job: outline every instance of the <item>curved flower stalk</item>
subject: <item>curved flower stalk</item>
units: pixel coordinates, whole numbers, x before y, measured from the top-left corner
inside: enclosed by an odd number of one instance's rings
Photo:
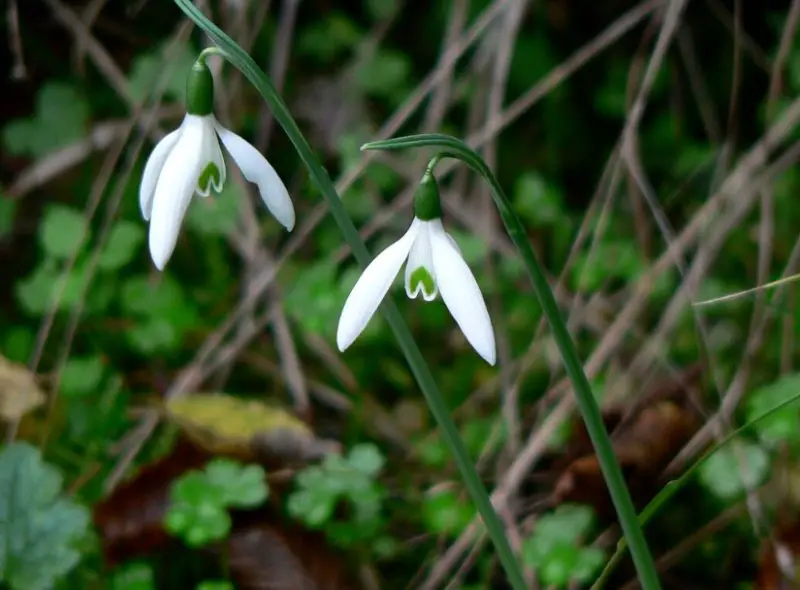
[[[428,171],[433,171],[438,162],[445,158],[453,158],[461,161],[480,174],[489,185],[493,199],[509,236],[519,253],[536,295],[549,322],[567,373],[572,381],[575,397],[597,457],[637,571],[643,590],[660,590],[661,586],[652,555],[639,523],[635,509],[612,444],[577,351],[544,272],[529,241],[524,226],[515,212],[496,177],[479,155],[461,140],[442,134],[422,134],[372,142],[362,146],[361,150],[397,150],[413,148],[432,147],[438,150],[428,166]]]
[[[415,197],[415,217],[410,227],[402,237],[382,251],[366,268],[345,302],[337,328],[337,344],[340,351],[347,349],[364,329],[384,298],[405,262],[405,293],[413,300],[421,294],[424,301],[431,302],[440,294],[448,309],[470,344],[486,362],[494,366],[496,359],[496,347],[491,320],[478,284],[462,256],[455,242],[442,226],[440,201],[436,179],[428,172],[424,175]]]
[[[139,190],[140,207],[143,218],[150,223],[149,234],[149,248],[154,265],[162,271],[174,251],[182,221],[195,192],[205,198],[213,191],[218,194],[223,188],[226,178],[226,167],[220,144],[220,140],[245,178],[256,185],[267,208],[289,232],[293,229],[295,222],[294,208],[286,187],[274,169],[260,152],[243,138],[222,126],[213,115],[213,78],[202,53],[190,72],[187,82],[187,112],[181,125],[158,142],[146,162]]]

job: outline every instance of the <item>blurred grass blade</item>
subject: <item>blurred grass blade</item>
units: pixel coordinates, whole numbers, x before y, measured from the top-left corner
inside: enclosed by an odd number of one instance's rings
[[[393,332],[440,428],[473,500],[482,518],[512,587],[516,590],[523,590],[527,588],[519,566],[506,537],[504,528],[489,499],[488,495],[439,391],[432,374],[396,306],[388,297],[382,306],[382,312]],[[371,258],[330,179],[269,79],[246,52],[219,28],[206,18],[190,0],[174,0],[181,10],[212,38],[214,42],[226,53],[225,57],[247,77],[268,104],[273,115],[284,130],[307,168],[313,181],[327,201],[332,215],[359,264],[365,269]]]
[[[767,283],[752,288],[711,299],[693,303],[692,306],[697,307],[706,306],[718,303],[734,300],[759,291],[768,289],[793,282],[800,279],[800,274],[796,274]]]
[[[423,134],[365,144],[362,149],[394,150],[424,147],[438,148],[435,159],[448,157],[460,160],[482,175],[491,187],[493,198],[508,233],[519,253],[531,279],[535,293],[550,324],[567,372],[572,382],[577,401],[623,530],[630,548],[643,590],[659,590],[660,584],[651,553],[641,530],[633,504],[610,440],[575,347],[543,271],[531,247],[524,227],[512,207],[495,176],[478,154],[462,141],[447,135],[439,134]]]

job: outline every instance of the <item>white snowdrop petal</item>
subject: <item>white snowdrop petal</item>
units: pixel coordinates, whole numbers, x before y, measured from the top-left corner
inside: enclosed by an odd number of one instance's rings
[[[471,345],[483,359],[493,366],[496,361],[496,347],[492,323],[484,300],[479,287],[467,264],[451,243],[439,220],[431,223],[430,234],[433,265],[439,291],[449,311]]]
[[[461,257],[463,258],[463,254],[460,249],[460,248],[455,240],[450,234],[445,231],[445,234],[451,244],[456,250]]]
[[[188,121],[179,140],[167,157],[157,183],[152,204],[152,216],[149,229],[149,247],[154,264],[161,271],[174,251],[181,224],[196,187],[202,163],[197,145],[202,139],[202,126]]]
[[[416,220],[419,230],[410,251],[405,271],[405,290],[408,297],[414,300],[421,291],[424,301],[430,302],[434,300],[438,293],[431,255],[431,243],[429,227],[431,222]],[[421,268],[428,272],[424,280],[419,280],[412,289],[412,276],[418,273]],[[432,281],[427,290],[425,284],[426,280]]]
[[[149,221],[152,209],[153,198],[157,182],[166,160],[172,149],[179,139],[182,130],[183,124],[175,130],[169,133],[158,142],[151,153],[146,162],[139,188],[139,197],[141,213],[145,221]]]
[[[287,230],[291,231],[295,224],[295,211],[287,189],[275,170],[258,150],[244,139],[217,123],[216,130],[224,145],[247,180],[257,185],[261,197],[269,211]]]
[[[226,178],[226,168],[225,163],[216,129],[218,124],[213,115],[201,116],[193,116],[202,123],[202,138],[199,145],[196,149],[200,150],[201,170],[201,175],[206,167],[211,164],[217,168],[219,174],[216,181],[211,177],[203,187],[199,181],[195,191],[202,197],[208,197],[212,190],[219,195],[224,185]]]
[[[408,255],[418,231],[419,225],[414,222],[404,236],[377,255],[364,271],[346,300],[341,313],[337,329],[337,345],[340,351],[346,350],[364,329],[384,298]]]

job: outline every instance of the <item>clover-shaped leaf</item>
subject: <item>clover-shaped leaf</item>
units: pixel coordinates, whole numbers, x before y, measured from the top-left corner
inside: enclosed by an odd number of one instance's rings
[[[45,252],[54,258],[67,259],[76,254],[80,247],[85,234],[88,230],[84,214],[78,209],[58,204],[53,204],[46,209],[39,232],[39,239]]]
[[[183,333],[197,325],[198,315],[196,308],[191,301],[186,298],[184,290],[178,281],[168,276],[163,276],[156,282],[151,281],[149,277],[143,275],[130,278],[123,285],[121,295],[121,304],[125,312],[136,319],[135,324],[126,331],[126,337],[133,348],[140,352],[148,355],[168,351],[173,351],[181,345]]]
[[[432,532],[438,534],[458,534],[466,527],[475,515],[475,509],[452,490],[444,489],[428,494],[423,505],[423,518],[427,528]]]
[[[153,317],[145,319],[131,327],[126,332],[127,340],[134,349],[146,355],[153,355],[165,351],[173,350],[181,344],[181,334],[174,324],[163,318]]]
[[[170,533],[180,537],[190,546],[197,547],[225,538],[230,531],[231,521],[228,511],[228,507],[254,507],[262,503],[268,496],[268,489],[263,468],[257,465],[244,466],[230,459],[214,459],[201,471],[194,470],[185,474],[174,483],[171,492],[171,502],[165,520],[165,526]]]
[[[189,546],[198,547],[225,538],[230,531],[231,521],[224,504],[222,492],[217,486],[211,483],[203,472],[191,471],[183,476],[174,483],[171,490],[171,503],[165,518],[165,527],[171,533],[183,539]]]
[[[127,221],[120,221],[112,227],[107,241],[97,264],[101,269],[111,271],[120,269],[129,263],[144,240],[144,231],[140,224]]]
[[[605,557],[601,550],[594,548],[584,548],[563,544],[559,544],[554,546],[547,559],[542,564],[538,572],[541,581],[549,587],[554,586],[564,588],[572,581],[583,583],[590,581],[597,573],[603,564]]]
[[[364,474],[370,476],[375,476],[381,469],[385,463],[385,459],[378,448],[372,444],[358,444],[349,453],[347,457],[347,462],[354,468]]]
[[[294,282],[286,302],[286,311],[297,321],[310,332],[319,334],[332,333],[335,329],[335,319],[344,301],[344,297],[336,288],[336,270],[334,265],[327,261],[324,261],[305,267]]]
[[[316,488],[312,487],[296,491],[290,495],[287,504],[287,509],[290,515],[300,520],[312,528],[318,528],[330,520],[334,511],[338,497],[329,493],[322,488]]]
[[[532,535],[524,541],[522,553],[526,564],[535,568],[542,582],[548,586],[565,587],[573,580],[580,582],[587,582],[596,574],[604,559],[603,553],[595,548],[581,547],[581,540],[589,531],[593,523],[594,515],[591,508],[587,506],[565,504],[560,506],[553,512],[545,515],[537,522]]]
[[[72,309],[76,304],[81,303],[85,313],[98,313],[107,309],[114,296],[115,286],[111,281],[93,284],[91,290],[85,291],[85,285],[89,268],[85,263],[79,261],[69,272],[65,272],[54,258],[45,257],[31,274],[17,281],[15,288],[16,295],[23,309],[31,315],[36,316],[46,314],[53,307],[59,310]]]
[[[4,582],[13,590],[42,590],[52,587],[56,580],[70,571],[79,562],[80,554],[74,546],[86,532],[89,524],[89,514],[85,508],[68,499],[61,497],[62,477],[53,467],[43,462],[39,450],[25,443],[13,443],[0,452],[0,582]]]
[[[737,443],[737,447],[729,446],[718,449],[700,466],[699,479],[710,491],[723,500],[727,500],[737,497],[747,489],[751,489],[761,483],[766,476],[770,465],[769,456],[765,450],[756,444],[745,442]]]
[[[155,585],[153,571],[151,567],[144,563],[131,563],[115,572],[111,585],[111,590],[155,590]]]
[[[212,460],[206,467],[205,471],[208,482],[220,490],[222,500],[226,506],[246,508],[254,507],[262,503],[268,496],[268,489],[265,479],[265,473],[262,467],[256,464],[243,466],[235,461],[225,458]]]
[[[57,82],[50,82],[41,87],[36,98],[36,113],[28,118],[17,119],[7,124],[2,131],[3,144],[9,153],[16,155],[42,156],[78,140],[85,135],[89,112],[89,106],[83,97],[71,86]]]
[[[794,398],[800,394],[800,374],[792,374],[783,376],[776,381],[752,392],[748,398],[747,408],[747,420],[752,421],[761,416],[779,404]],[[789,440],[798,440],[798,433],[797,424],[800,417],[800,399],[798,403],[788,404],[757,423],[755,428],[762,440],[768,443],[778,443]]]
[[[126,281],[121,294],[121,303],[123,308],[127,313],[138,316],[167,315],[186,305],[185,295],[180,283],[170,276],[160,277],[158,281],[153,283],[147,275],[139,275]]]
[[[332,516],[337,502],[347,489],[345,478],[341,477],[342,471],[338,471],[339,475],[332,474],[330,467],[336,461],[325,461],[326,467],[318,466],[310,466],[298,473],[295,482],[298,489],[289,497],[287,507],[290,514],[313,528],[319,527],[326,523]]]
[[[97,390],[103,377],[104,369],[103,359],[99,356],[89,356],[85,357],[73,357],[67,360],[61,373],[60,388],[62,394],[70,398],[83,397],[91,394]]]
[[[578,558],[573,566],[572,573],[572,578],[580,583],[586,583],[593,579],[603,567],[606,561],[606,557],[602,550],[594,547],[584,547],[578,554]]]
[[[327,532],[334,535],[340,541],[362,538],[370,531],[370,526],[378,524],[385,492],[384,488],[375,480],[385,460],[377,447],[371,444],[361,444],[355,446],[346,457],[333,454],[327,455],[321,465],[310,466],[298,473],[295,479],[296,490],[288,497],[287,508],[290,514],[312,528],[327,526]],[[347,500],[351,508],[351,520],[360,530],[343,529],[340,523],[331,523],[335,508],[341,500]]]

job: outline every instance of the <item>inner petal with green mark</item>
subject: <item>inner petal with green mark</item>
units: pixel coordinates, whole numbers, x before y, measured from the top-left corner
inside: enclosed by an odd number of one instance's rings
[[[410,292],[415,295],[418,294],[420,287],[424,298],[429,299],[435,298],[436,293],[436,283],[431,273],[424,267],[420,266],[412,271],[409,276]]]
[[[212,186],[219,187],[220,185],[221,174],[219,169],[215,163],[209,162],[201,172],[198,179],[198,191],[202,193],[209,194]]]

